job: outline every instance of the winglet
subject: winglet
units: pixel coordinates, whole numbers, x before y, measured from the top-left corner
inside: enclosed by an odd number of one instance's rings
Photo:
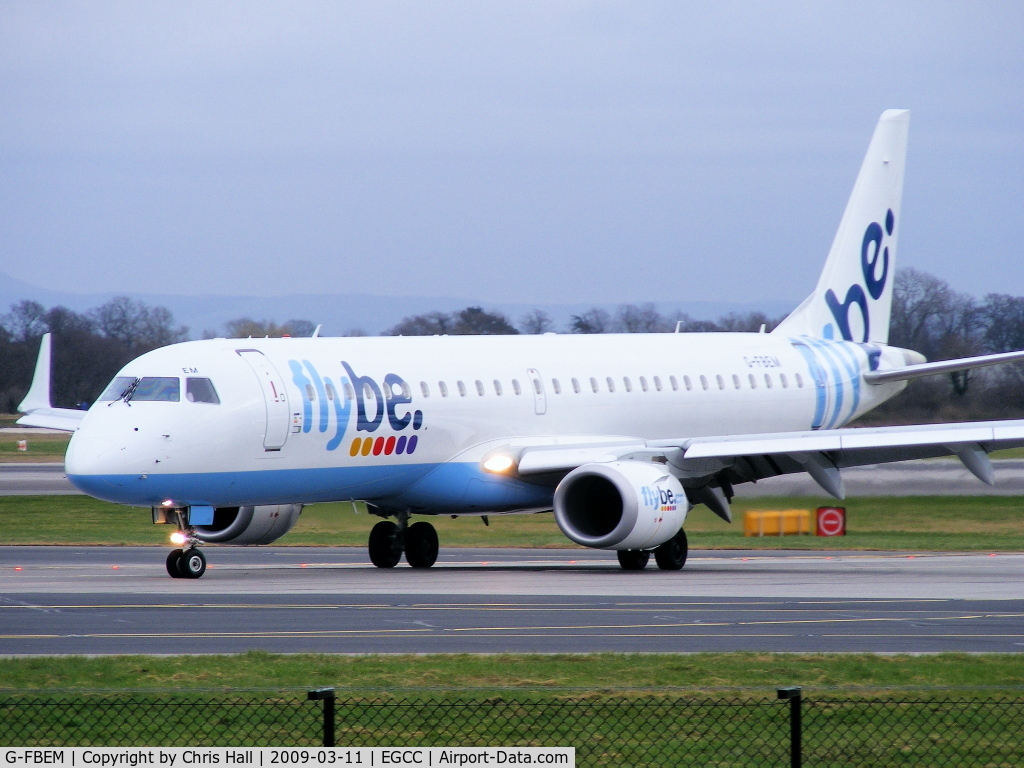
[[[33,379],[29,391],[18,407],[19,412],[30,413],[38,410],[51,408],[50,387],[51,347],[51,333],[45,333],[42,337]]]

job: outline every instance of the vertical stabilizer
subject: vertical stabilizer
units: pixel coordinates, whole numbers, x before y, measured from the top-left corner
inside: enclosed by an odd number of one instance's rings
[[[909,110],[887,110],[880,117],[815,291],[774,330],[781,334],[843,339],[859,342],[887,343],[891,305],[895,271],[896,245],[900,222],[902,192],[909,118]]]
[[[32,382],[28,392],[18,407],[20,412],[27,413],[38,410],[51,408],[50,389],[51,349],[51,333],[44,333],[41,339],[40,349]]]
[[[51,353],[51,333],[45,333],[42,337],[33,379],[28,392],[17,408],[26,414],[17,420],[17,424],[21,425],[46,428],[73,432],[77,430],[79,425],[86,414],[84,410],[57,408],[51,407],[50,379]]]

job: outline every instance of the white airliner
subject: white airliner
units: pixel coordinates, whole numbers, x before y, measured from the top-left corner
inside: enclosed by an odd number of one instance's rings
[[[979,479],[992,484],[991,449],[1024,445],[1024,420],[843,430],[844,425],[897,394],[911,378],[1024,359],[1024,351],[928,364],[917,352],[887,346],[909,113],[890,109],[881,116],[815,291],[772,333],[217,339],[180,343],[144,354],[125,366],[87,413],[49,406],[50,352],[47,334],[19,423],[74,431],[65,459],[67,476],[81,491],[111,502],[151,508],[154,522],[176,524],[166,568],[171,576],[198,578],[206,569],[200,543],[267,544],[288,533],[306,503],[360,500],[381,519],[369,533],[369,558],[378,567],[394,567],[403,555],[412,567],[430,567],[438,555],[438,537],[429,522],[408,523],[413,515],[479,515],[552,511],[563,534],[582,545],[616,551],[623,568],[643,569],[652,551],[661,569],[680,569],[687,558],[687,537],[682,527],[691,505],[702,503],[728,521],[734,485],[787,473],[808,472],[827,493],[843,498],[842,467],[955,454]]]

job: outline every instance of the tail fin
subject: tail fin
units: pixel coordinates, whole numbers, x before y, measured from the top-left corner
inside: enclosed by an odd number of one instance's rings
[[[37,410],[51,408],[51,390],[50,386],[51,370],[51,333],[44,333],[41,339],[40,349],[33,378],[28,392],[18,407],[20,412],[27,413]]]
[[[887,110],[880,117],[815,291],[774,330],[781,334],[843,339],[859,342],[887,343],[888,338],[907,141],[909,110]]]

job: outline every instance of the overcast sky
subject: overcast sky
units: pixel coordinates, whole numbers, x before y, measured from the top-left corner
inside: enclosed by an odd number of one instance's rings
[[[1024,2],[685,3],[681,2],[334,2],[54,3],[5,0],[0,10],[0,272],[56,290],[248,294],[307,292],[466,297],[485,302],[636,302],[652,300],[798,300],[812,290],[876,121],[885,108],[912,109],[899,264],[929,271],[978,296],[995,291],[1024,295]]]

